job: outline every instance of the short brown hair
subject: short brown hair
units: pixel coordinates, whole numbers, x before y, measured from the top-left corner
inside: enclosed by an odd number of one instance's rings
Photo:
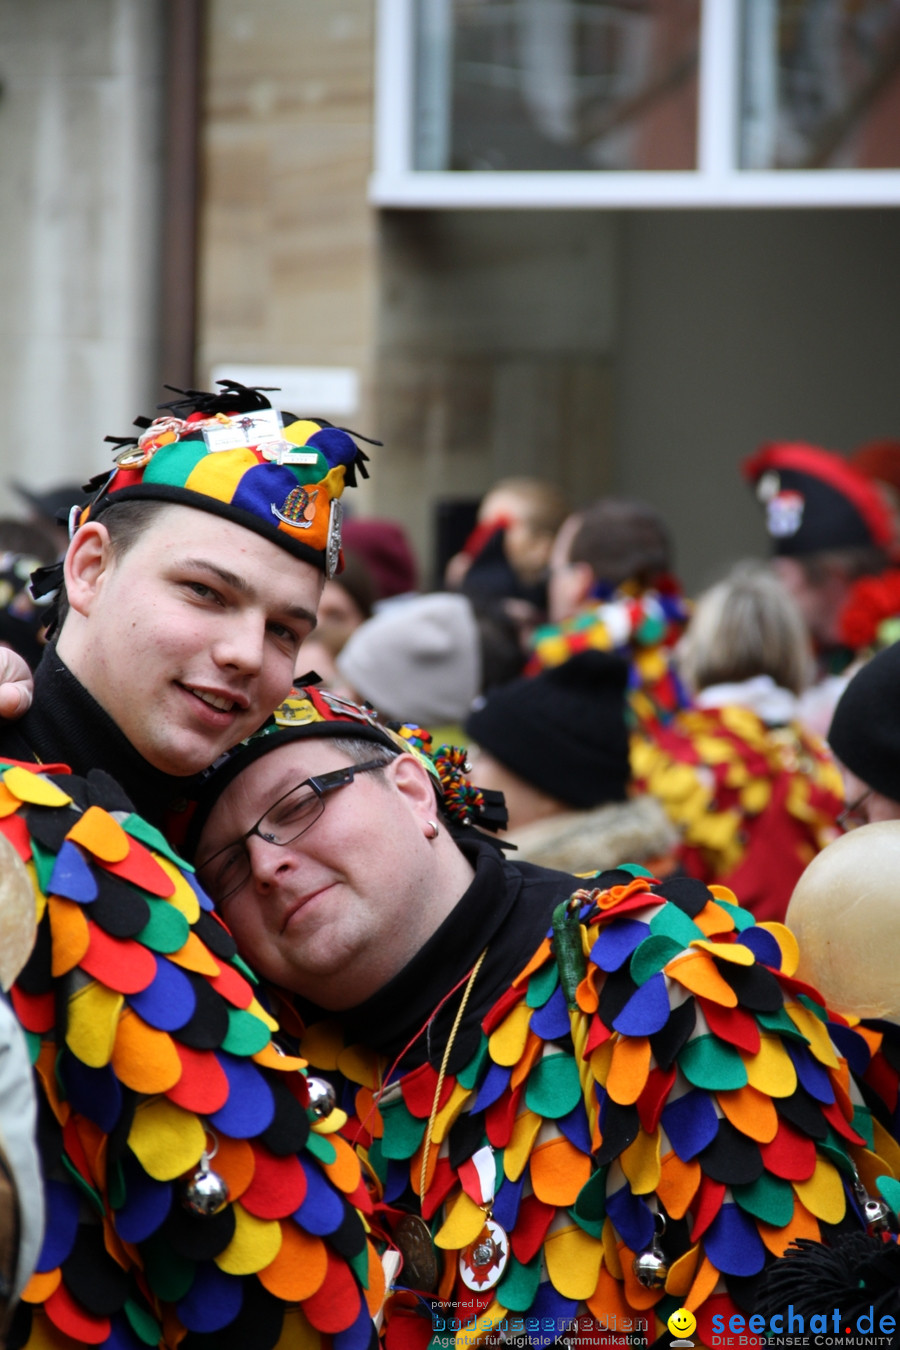
[[[604,497],[579,513],[569,552],[569,563],[588,563],[597,580],[614,588],[633,579],[646,587],[671,569],[672,558],[671,536],[661,514],[646,502]]]

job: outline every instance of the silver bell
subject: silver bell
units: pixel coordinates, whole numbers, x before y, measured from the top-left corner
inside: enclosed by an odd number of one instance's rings
[[[326,1080],[308,1075],[306,1080],[309,1096],[308,1114],[315,1121],[327,1118],[336,1107],[337,1099],[334,1087]]]
[[[868,1231],[873,1234],[891,1230],[891,1211],[888,1205],[881,1200],[870,1198],[864,1204],[864,1215]]]
[[[649,1289],[658,1289],[663,1287],[668,1275],[669,1267],[660,1248],[654,1246],[649,1249],[635,1256],[632,1265],[635,1276],[641,1285]]]
[[[182,1206],[191,1213],[200,1217],[208,1217],[216,1215],[228,1204],[229,1198],[228,1186],[224,1179],[209,1167],[209,1156],[204,1150],[197,1168],[194,1173],[181,1179],[179,1196]]]

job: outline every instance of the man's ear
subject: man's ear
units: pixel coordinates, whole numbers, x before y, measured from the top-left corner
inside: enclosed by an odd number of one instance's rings
[[[596,581],[596,577],[589,563],[583,561],[569,564],[575,577],[574,590],[574,604],[578,607],[591,598],[591,593]]]
[[[438,809],[436,793],[432,778],[425,766],[412,754],[402,754],[386,765],[391,779],[398,790],[402,794],[413,811],[426,822],[436,816]]]
[[[113,553],[107,528],[100,522],[89,521],[80,527],[71,541],[64,560],[64,574],[69,607],[78,613],[87,616],[104,577],[112,565]]]

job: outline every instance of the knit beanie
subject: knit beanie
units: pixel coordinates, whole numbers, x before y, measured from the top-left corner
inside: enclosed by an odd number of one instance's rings
[[[900,802],[900,643],[894,643],[869,660],[849,682],[837,704],[828,734],[828,742],[837,757],[861,781],[881,795]]]
[[[338,670],[354,691],[388,719],[409,720],[428,726],[461,721],[467,714],[481,686],[481,662],[479,633],[470,602],[460,594],[434,593],[395,602],[361,625],[351,635],[337,659]]]
[[[624,660],[610,653],[590,649],[532,677],[522,677],[491,692],[465,722],[467,735],[501,764],[545,794],[576,809],[587,809],[626,798],[630,771],[625,693],[629,670]]]

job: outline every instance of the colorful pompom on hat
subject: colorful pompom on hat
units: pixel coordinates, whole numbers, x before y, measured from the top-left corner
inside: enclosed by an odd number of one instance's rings
[[[741,468],[745,478],[755,486],[757,497],[765,505],[767,530],[777,556],[796,556],[849,547],[887,548],[893,535],[889,513],[875,486],[838,454],[804,443],[770,443],[745,460]]]
[[[420,726],[385,721],[370,705],[360,705],[312,684],[295,688],[265,726],[220,758],[205,774],[183,849],[186,857],[193,857],[202,829],[214,805],[226,787],[255,760],[289,742],[317,738],[368,740],[398,752],[414,754],[431,774],[439,808],[449,824],[463,828],[487,829],[493,833],[506,827],[508,817],[502,792],[477,788],[467,779],[468,765],[464,748],[445,745],[434,747],[431,733]]]
[[[365,456],[349,432],[319,419],[303,418],[272,408],[263,391],[222,380],[223,392],[179,391],[181,397],[161,407],[165,414],[155,419],[136,418],[140,433],[135,439],[106,438],[119,446],[113,473],[91,484],[100,490],[85,506],[72,510],[71,532],[115,504],[132,500],[155,500],[189,506],[221,516],[256,532],[332,577],[341,569],[341,495],[345,486],[355,486],[357,469],[366,477]]]

